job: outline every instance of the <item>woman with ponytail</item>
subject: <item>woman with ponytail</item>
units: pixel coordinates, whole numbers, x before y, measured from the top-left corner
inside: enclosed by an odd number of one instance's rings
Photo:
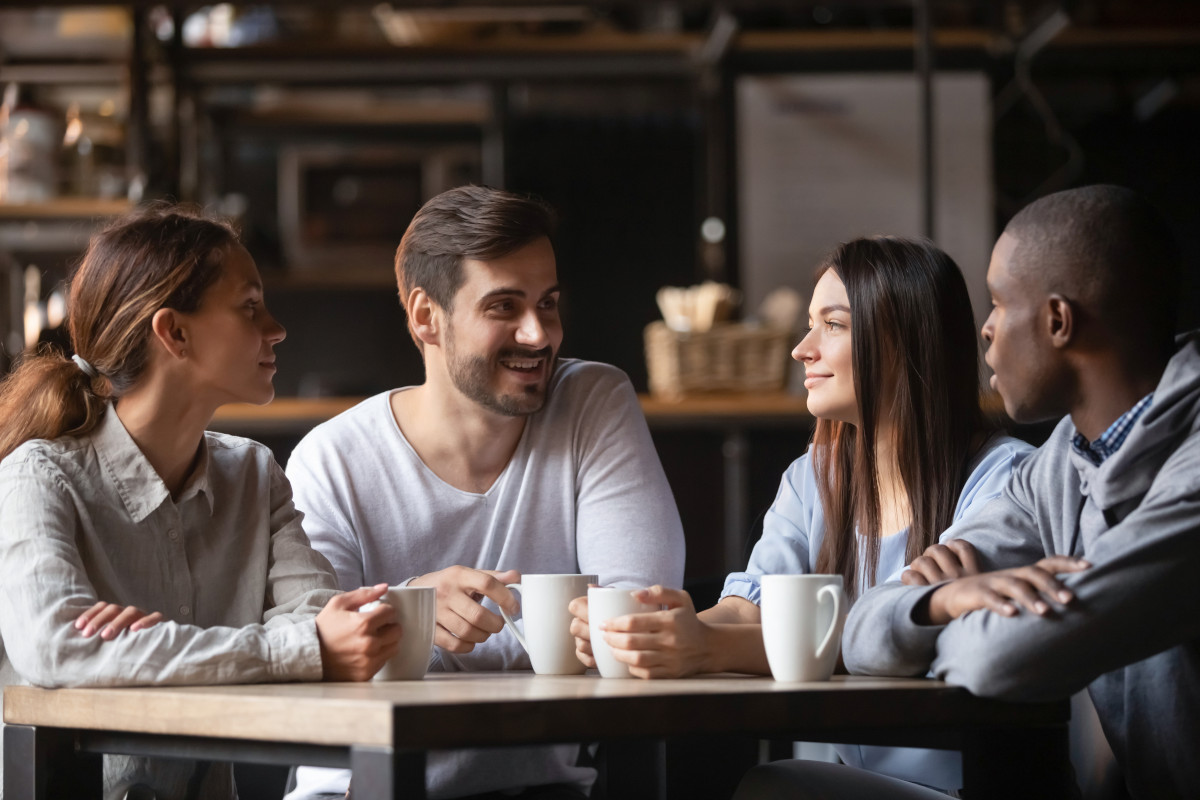
[[[697,614],[688,593],[654,586],[639,599],[667,607],[664,611],[623,617],[606,623],[606,640],[637,677],[675,677],[700,672],[769,673],[760,624],[761,577],[766,574],[839,573],[852,600],[874,584],[898,577],[899,570],[937,542],[943,531],[1001,492],[1013,467],[1032,449],[1025,443],[993,432],[981,414],[978,347],[967,287],[956,263],[930,242],[892,237],[868,237],[840,245],[821,266],[809,311],[809,330],[791,355],[805,367],[808,408],[817,420],[812,445],[785,472],[746,570],[728,575],[719,604]],[[845,763],[946,790],[961,788],[961,766],[955,752],[837,745],[839,755]],[[583,660],[591,659],[583,603],[576,601],[573,627]]]
[[[274,395],[275,351],[285,332],[266,309],[258,269],[230,226],[178,207],[158,206],[120,219],[96,235],[72,279],[68,304],[68,328],[73,354],[47,350],[27,355],[0,388],[0,683],[54,687],[368,679],[397,648],[400,634],[388,605],[360,615],[358,607],[381,596],[386,586],[339,594],[329,562],[310,548],[286,478],[266,448],[252,441],[205,431],[217,407],[228,402],[268,403]],[[121,798],[134,784],[161,800],[235,797],[230,766],[126,757],[105,758],[105,797]]]

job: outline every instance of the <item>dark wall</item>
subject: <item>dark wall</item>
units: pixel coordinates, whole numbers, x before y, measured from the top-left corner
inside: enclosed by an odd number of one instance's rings
[[[1200,106],[1186,77],[1175,83],[1168,67],[1147,66],[1144,71],[1106,70],[1051,63],[1044,74],[1035,74],[1035,83],[1043,93],[1067,139],[1059,141],[1049,134],[1045,119],[1035,114],[1029,101],[1022,101],[995,121],[994,151],[997,227],[998,232],[1024,204],[1051,192],[1094,183],[1112,183],[1135,189],[1155,204],[1172,226],[1181,249],[1184,271],[1180,324],[1181,331],[1200,327],[1200,196],[1195,189],[1200,182],[1200,160],[1194,151],[1200,139]],[[1147,102],[1152,91],[1166,91],[1161,107]],[[1072,158],[1069,144],[1077,145],[1077,157]],[[1003,86],[1009,75],[1000,75],[997,84]],[[1139,62],[1131,54],[1130,70]]]
[[[647,387],[641,330],[659,316],[654,295],[662,285],[689,285],[697,281],[694,251],[697,128],[693,118],[685,114],[591,116],[542,114],[513,121],[509,135],[508,188],[539,194],[560,211],[560,226],[555,240],[560,280],[563,287],[564,355],[613,363],[625,370],[640,391]]]
[[[420,356],[406,330],[404,316],[394,289],[383,288],[273,287],[267,281],[267,301],[272,312],[288,331],[287,337],[278,349],[277,395],[284,396],[370,395],[396,386],[418,384],[424,379]]]
[[[1200,158],[1194,151],[1200,140],[1200,106],[1176,106],[1165,109],[1146,120],[1140,120],[1135,115],[1121,112],[1099,116],[1080,130],[1079,137],[1087,157],[1082,183],[1115,183],[1135,189],[1151,199],[1171,223],[1180,245],[1184,268],[1184,289],[1182,293],[1180,327],[1185,330],[1200,327],[1200,194],[1196,191],[1200,180]]]

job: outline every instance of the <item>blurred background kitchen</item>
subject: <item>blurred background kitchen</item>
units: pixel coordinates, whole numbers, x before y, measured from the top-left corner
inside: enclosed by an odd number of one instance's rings
[[[932,236],[964,267],[980,322],[987,308],[984,274],[995,234],[1021,205],[1050,191],[1093,182],[1123,183],[1150,196],[1175,224],[1189,266],[1186,326],[1200,324],[1200,156],[1200,5],[1192,0],[796,0],[545,2],[278,2],[249,5],[135,2],[102,6],[5,0],[0,12],[0,293],[1,371],[26,348],[62,338],[63,284],[96,224],[140,202],[163,197],[191,201],[236,218],[267,282],[268,302],[290,333],[279,354],[279,397],[355,397],[422,380],[421,363],[404,330],[392,273],[392,254],[415,209],[434,193],[468,181],[541,194],[562,213],[557,249],[564,295],[565,355],[615,363],[645,392],[651,388],[643,329],[660,319],[659,289],[717,282],[740,324],[712,332],[757,348],[769,375],[742,375],[720,386],[752,392],[706,396],[704,380],[722,364],[704,363],[699,379],[658,385],[645,406],[689,534],[688,580],[708,587],[738,561],[757,514],[770,503],[783,468],[804,449],[809,427],[786,357],[796,333],[763,309],[769,295],[775,310],[806,306],[815,264],[837,241],[877,232]],[[228,425],[270,443],[282,462],[307,423],[264,419]],[[704,331],[671,330],[660,359],[681,364]]]

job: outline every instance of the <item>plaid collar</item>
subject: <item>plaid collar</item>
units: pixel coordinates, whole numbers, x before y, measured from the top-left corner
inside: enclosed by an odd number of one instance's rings
[[[1135,423],[1152,402],[1153,391],[1115,421],[1094,441],[1089,443],[1082,434],[1076,433],[1072,440],[1073,449],[1097,466],[1101,464],[1121,447]]]

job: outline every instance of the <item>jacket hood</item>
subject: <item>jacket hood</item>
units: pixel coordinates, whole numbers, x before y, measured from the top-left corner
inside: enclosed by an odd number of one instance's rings
[[[1080,471],[1082,491],[1090,496],[1100,508],[1107,509],[1144,494],[1149,488],[1162,465],[1186,436],[1200,428],[1200,330],[1178,336],[1176,353],[1170,360],[1155,390],[1151,404],[1131,429],[1120,449],[1097,468],[1072,450],[1072,461]]]

